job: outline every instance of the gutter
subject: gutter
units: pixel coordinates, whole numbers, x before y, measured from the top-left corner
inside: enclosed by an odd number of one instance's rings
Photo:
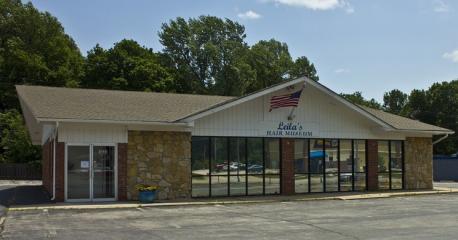
[[[446,139],[449,135],[450,134],[445,134],[445,135],[438,139],[432,143],[434,145]]]

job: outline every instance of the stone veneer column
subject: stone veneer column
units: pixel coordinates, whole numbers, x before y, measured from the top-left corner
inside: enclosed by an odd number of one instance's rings
[[[295,193],[294,169],[294,139],[287,138],[283,138],[279,141],[281,141],[281,195],[290,195]]]
[[[367,140],[367,157],[368,161],[367,163],[368,185],[368,190],[371,191],[378,190],[378,144],[377,140]]]
[[[65,143],[63,142],[57,142],[56,147],[56,172],[55,170],[56,176],[55,175],[56,192],[55,201],[60,202],[64,201],[65,199]]]
[[[127,200],[127,143],[118,143],[118,157],[117,168],[118,180],[117,178],[118,184],[118,197],[117,197],[119,201],[123,201]]]
[[[131,200],[137,199],[138,193],[134,186],[138,184],[149,184],[158,185],[159,189],[157,199],[162,200],[168,199],[187,198],[191,198],[191,134],[187,132],[130,131],[128,132],[127,157],[127,198]]]
[[[404,143],[404,169],[405,173],[404,178],[404,184],[406,189],[433,189],[433,178],[432,163],[433,153],[432,138],[408,137]]]

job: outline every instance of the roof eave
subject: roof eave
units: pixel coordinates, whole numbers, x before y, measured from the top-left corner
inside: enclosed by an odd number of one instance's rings
[[[420,133],[436,135],[440,135],[444,134],[451,135],[455,133],[453,130],[446,129],[442,130],[431,130],[413,129],[396,129],[391,131],[401,132],[408,133],[406,132],[415,133]]]
[[[191,127],[193,126],[193,122],[176,122],[154,121],[143,121],[121,120],[116,120],[94,119],[83,119],[61,118],[46,118],[40,117],[36,119],[39,120],[37,121],[43,123],[48,122],[59,122],[64,123],[62,122],[71,123],[93,123],[116,124],[140,125],[173,126]]]

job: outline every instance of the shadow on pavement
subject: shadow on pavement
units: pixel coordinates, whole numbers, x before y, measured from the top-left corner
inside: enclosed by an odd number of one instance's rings
[[[0,205],[7,207],[14,205],[42,204],[54,202],[50,200],[50,196],[46,190],[40,185],[23,185],[19,186],[10,185],[6,186],[0,186]]]

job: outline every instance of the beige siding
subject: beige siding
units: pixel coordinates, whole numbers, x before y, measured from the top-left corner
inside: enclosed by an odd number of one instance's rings
[[[72,124],[67,123],[59,125],[59,129],[58,138],[60,142],[73,143],[127,143],[127,128],[122,125],[96,124]]]
[[[350,138],[373,139],[405,139],[403,135],[383,131],[381,128],[355,111],[350,109],[331,97],[316,89],[312,85],[307,85],[302,94],[299,105],[295,110],[294,115],[296,116],[293,121],[302,123],[304,130],[313,132],[313,137],[332,138]],[[287,118],[292,108],[285,108],[275,109],[269,113],[270,99],[272,95],[285,94],[289,90],[281,90],[279,91],[247,102],[202,118],[195,121],[195,126],[192,134],[196,136],[266,136],[266,131],[276,127],[280,121],[287,122]],[[295,90],[290,90],[289,93],[298,90],[300,86],[296,86]]]

